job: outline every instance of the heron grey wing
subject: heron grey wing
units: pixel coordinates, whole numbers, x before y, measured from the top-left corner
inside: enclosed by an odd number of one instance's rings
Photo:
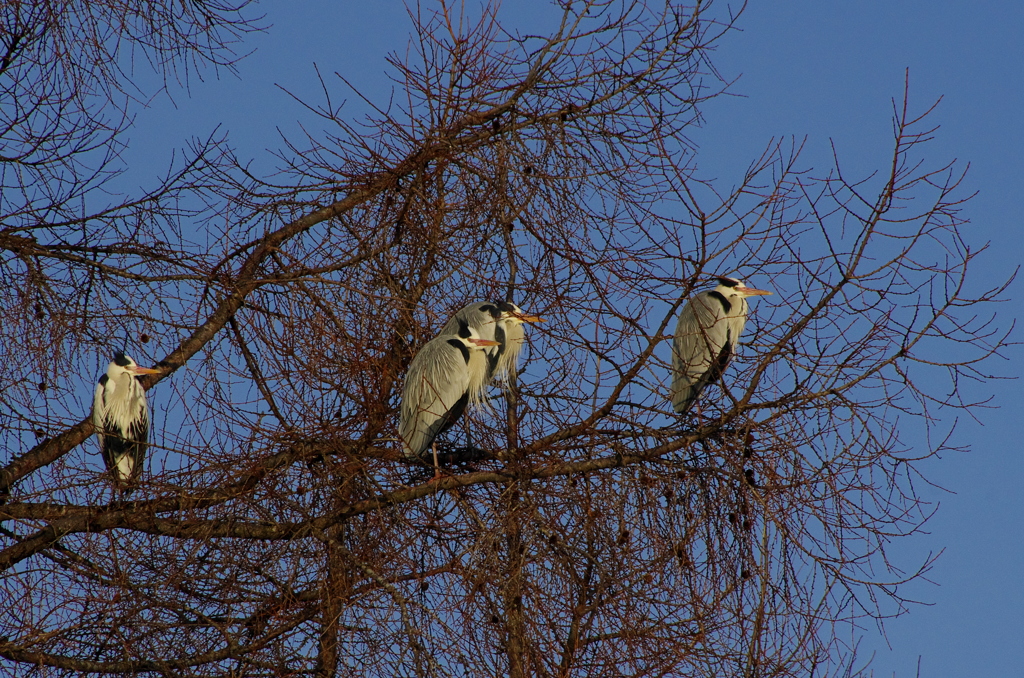
[[[96,431],[96,438],[99,442],[99,453],[103,460],[103,465],[107,468],[111,468],[111,461],[106,450],[106,436],[102,434],[106,427],[106,413],[106,383],[108,379],[105,374],[100,377],[95,389],[92,394],[92,426]]]
[[[92,421],[97,434],[101,433],[103,422],[106,412],[107,407],[106,402],[106,385],[109,378],[104,374],[100,379],[96,386],[94,393],[92,416]]]
[[[406,456],[417,457],[431,445],[434,439],[449,420],[450,412],[466,393],[468,386],[468,372],[463,352],[449,342],[453,341],[450,336],[442,335],[433,339],[422,348],[412,362],[406,376],[400,413],[399,435],[406,445]]]
[[[729,331],[724,318],[724,308],[707,292],[702,292],[690,300],[680,313],[673,341],[671,400],[676,412],[683,413],[687,411],[700,393],[713,378],[713,366],[727,343]]]
[[[672,377],[670,391],[670,398],[675,412],[682,413],[687,412],[698,395],[699,367],[706,358],[705,342],[699,341],[698,324],[690,302],[680,311],[672,346]]]
[[[423,391],[422,383],[424,379],[425,353],[429,343],[415,355],[407,371],[403,386],[398,433],[403,445],[403,453],[406,457],[415,458],[430,444],[420,432],[419,422],[420,414],[420,401]]]
[[[700,376],[710,367],[714,358],[721,350],[728,338],[728,330],[721,307],[705,293],[701,293],[688,302],[679,315],[673,342],[673,369],[693,379]]]
[[[434,340],[437,344],[435,351],[436,357],[427,364],[426,381],[430,388],[430,393],[437,401],[436,409],[446,416],[468,392],[470,381],[469,364],[471,359],[472,351],[464,345],[458,345],[449,337],[439,337]]]
[[[113,430],[114,423],[109,419],[110,411],[107,394],[109,378],[105,373],[100,379],[94,391],[94,395],[92,415],[92,420],[99,444],[100,452],[105,464],[106,468],[111,469],[116,466],[116,460],[111,456],[110,443],[115,439],[104,433]]]

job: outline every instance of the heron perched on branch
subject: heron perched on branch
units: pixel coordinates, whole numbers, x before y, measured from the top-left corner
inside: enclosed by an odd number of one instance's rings
[[[689,300],[679,315],[673,343],[671,398],[675,411],[681,414],[687,413],[703,389],[722,375],[734,353],[748,314],[747,297],[773,294],[768,291],[747,287],[739,278],[719,277],[715,289],[701,292]]]
[[[468,404],[482,406],[488,379],[488,358],[485,353],[488,348],[500,346],[497,340],[483,338],[478,331],[463,322],[454,335],[441,334],[424,345],[411,362],[404,382],[400,412],[399,434],[406,458],[418,460],[428,448],[433,448],[435,478],[439,476],[435,438],[451,428],[464,412]]]
[[[133,359],[122,352],[110,363],[105,374],[101,376],[95,390],[92,417],[99,441],[101,454],[116,487],[127,494],[140,476],[148,444],[149,424],[148,407],[144,389],[137,377],[148,374],[160,374],[159,370],[138,366]]]
[[[524,323],[544,322],[542,318],[527,314],[516,305],[510,302],[490,302],[484,301],[468,305],[457,311],[441,330],[440,335],[457,335],[464,324],[477,331],[481,338],[496,341],[499,345],[485,350],[487,357],[487,384],[498,377],[507,384],[515,378],[518,365],[518,357],[525,340]]]

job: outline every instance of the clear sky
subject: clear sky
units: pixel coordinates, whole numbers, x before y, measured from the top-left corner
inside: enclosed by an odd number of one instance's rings
[[[955,159],[971,163],[965,187],[978,193],[965,210],[972,223],[963,229],[973,247],[993,243],[974,273],[979,284],[1005,280],[1024,259],[1024,230],[1020,211],[1024,109],[1024,3],[1005,2],[899,1],[822,2],[815,0],[786,0],[782,2],[752,2],[739,23],[743,31],[723,41],[716,61],[726,77],[742,75],[734,90],[748,98],[718,99],[707,106],[707,126],[694,136],[715,174],[731,185],[772,135],[808,136],[807,159],[826,167],[832,140],[845,167],[855,172],[882,166],[891,145],[891,99],[901,97],[906,72],[909,68],[911,105],[920,111],[942,97],[931,121],[941,126],[923,152],[933,166]],[[989,382],[971,392],[993,394],[995,409],[980,413],[980,422],[960,420],[956,440],[973,448],[969,454],[949,455],[923,464],[928,479],[950,492],[922,486],[923,496],[941,503],[928,535],[914,538],[900,550],[911,556],[946,550],[927,577],[936,585],[915,585],[905,593],[929,604],[885,625],[889,646],[870,628],[862,648],[876,650],[875,676],[915,677],[919,655],[922,676],[1024,676],[1020,660],[1024,578],[1024,506],[1020,486],[1024,468],[1019,429],[1024,416],[1024,389],[1019,381]],[[992,363],[989,369],[1006,376],[1021,376],[1021,351],[1013,351],[1010,360]],[[1021,317],[1021,286],[1018,282],[1009,291],[1014,300],[1002,307],[1003,316]]]
[[[690,133],[699,146],[702,175],[718,177],[725,188],[734,184],[773,136],[807,137],[805,161],[819,168],[827,167],[833,142],[845,169],[859,175],[884,165],[891,146],[892,99],[902,97],[905,72],[909,67],[911,104],[918,111],[943,98],[931,120],[941,126],[925,153],[932,166],[956,159],[971,164],[966,186],[979,193],[965,210],[972,223],[964,229],[972,246],[992,245],[974,274],[979,288],[1007,279],[1024,257],[1024,231],[1017,203],[1021,196],[1024,106],[1024,2],[954,2],[950,0],[779,0],[752,2],[737,24],[741,29],[719,43],[714,61],[726,78],[738,78],[731,96],[707,104],[705,126]],[[1021,676],[1021,610],[1024,606],[1024,509],[1020,491],[1024,470],[1018,427],[1024,418],[1022,381],[1000,381],[968,387],[972,393],[992,395],[995,408],[958,422],[955,443],[971,445],[973,451],[924,462],[923,467],[935,487],[918,487],[924,497],[941,504],[926,534],[898,546],[907,566],[931,552],[945,551],[928,575],[933,584],[919,583],[902,592],[927,604],[885,625],[889,646],[874,627],[864,629],[864,658],[873,651],[875,676],[915,677],[920,656],[920,676]],[[409,23],[399,2],[322,2],[264,2],[270,31],[245,43],[256,51],[239,65],[240,76],[210,77],[174,94],[174,105],[162,97],[139,115],[127,156],[130,183],[147,186],[167,166],[171,152],[193,136],[205,137],[220,125],[242,157],[252,157],[258,169],[275,165],[266,150],[281,147],[278,129],[294,132],[311,117],[277,86],[314,98],[319,87],[314,62],[325,76],[337,71],[366,92],[385,100],[391,83],[385,79],[385,53],[405,50]],[[501,12],[525,28],[542,2],[506,0]],[[988,367],[1009,378],[1021,374],[1021,350]],[[1007,319],[1020,316],[1022,285],[1015,283],[1001,312]]]

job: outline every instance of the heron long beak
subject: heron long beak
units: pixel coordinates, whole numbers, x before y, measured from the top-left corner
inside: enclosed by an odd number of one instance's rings
[[[502,344],[500,342],[492,340],[480,339],[474,339],[472,338],[467,340],[479,346],[499,346]]]
[[[524,315],[515,316],[523,322],[528,322],[532,323],[537,322],[544,322],[544,320],[538,316]]]
[[[735,288],[736,290],[745,296],[756,296],[771,295],[774,293],[770,291],[762,290],[744,286]]]
[[[139,375],[152,374],[159,374],[163,373],[159,370],[150,368],[139,367],[137,366],[132,370],[135,374]]]

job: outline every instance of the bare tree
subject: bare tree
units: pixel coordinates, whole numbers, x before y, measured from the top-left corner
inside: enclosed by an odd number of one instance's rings
[[[922,146],[934,132],[904,97],[894,106],[892,163],[865,179],[803,167],[798,147],[774,141],[728,194],[701,180],[687,128],[699,121],[701,102],[724,91],[707,51],[732,25],[708,4],[563,2],[560,23],[543,36],[505,31],[492,4],[477,12],[444,3],[411,9],[411,49],[389,61],[398,94],[363,120],[347,119],[334,102],[345,78],[324,79],[324,101],[306,103],[328,132],[288,141],[279,153],[284,172],[256,178],[214,143],[200,145],[158,190],[100,211],[81,208],[104,177],[75,162],[76,142],[42,134],[65,173],[42,183],[49,196],[39,204],[22,178],[23,200],[4,199],[0,431],[10,455],[1,471],[0,654],[14,674],[293,675],[854,675],[852,629],[903,610],[898,586],[927,570],[928,561],[906,571],[885,556],[890,542],[919,528],[931,509],[916,492],[919,460],[947,449],[947,413],[978,406],[961,398],[960,380],[988,378],[983,366],[1007,341],[990,308],[1003,288],[974,290],[966,274],[977,253],[961,236],[961,169],[925,162]],[[395,434],[402,375],[416,350],[464,303],[487,298],[511,299],[549,321],[530,331],[529,363],[511,395],[491,394],[497,413],[471,413],[466,422],[486,458],[453,464],[441,481],[403,459]],[[777,292],[756,304],[739,357],[687,418],[679,421],[668,402],[669,330],[681,306],[708,274],[732,272]],[[161,374],[147,383],[161,416],[147,471],[130,500],[118,500],[98,465],[83,383],[98,374],[125,333]],[[184,16],[132,4],[133,20],[164,28],[154,45],[114,13],[93,15],[104,45],[132,45],[156,63],[225,62],[226,37],[253,27],[223,4],[192,3]],[[3,115],[14,116],[10,92],[48,97],[47,60],[17,50],[23,38],[9,38]],[[116,134],[96,137],[97,113],[85,104],[66,113],[95,152],[116,154]],[[123,73],[98,66],[80,77],[91,92],[125,92]],[[45,2],[4,9],[15,14],[64,18]],[[912,425],[931,433],[927,447],[908,447],[900,434]],[[453,428],[447,445],[460,448],[462,432]],[[4,161],[11,173],[28,154]]]

